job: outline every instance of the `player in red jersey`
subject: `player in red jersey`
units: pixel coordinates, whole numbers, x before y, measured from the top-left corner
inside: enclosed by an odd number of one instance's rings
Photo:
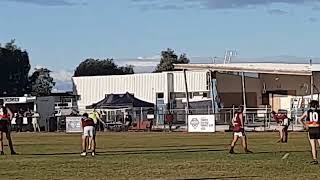
[[[239,106],[239,110],[236,112],[234,117],[232,121],[233,121],[233,140],[231,144],[231,148],[229,152],[230,154],[234,154],[234,147],[239,138],[241,138],[243,148],[246,154],[247,153],[252,153],[249,149],[248,151],[247,142],[247,138],[244,129],[244,125],[243,114],[244,108],[243,106]]]
[[[272,118],[278,123],[279,132],[280,136],[280,140],[279,138],[278,142],[283,143],[287,143],[288,139],[288,134],[289,120],[285,112],[280,111],[277,113],[274,111],[272,111],[271,114]]]
[[[10,149],[12,155],[15,155],[16,153],[14,150],[12,141],[10,132],[11,130],[11,121],[13,117],[13,114],[10,109],[4,106],[3,100],[0,100],[0,155],[4,155],[3,139],[3,135],[5,132],[7,138]]]
[[[81,126],[83,131],[82,140],[82,151],[81,156],[86,156],[87,154],[87,148],[89,144],[89,142],[91,143],[92,141],[92,151],[91,155],[94,156],[95,156],[95,152],[96,144],[94,136],[95,138],[95,125],[94,121],[90,118],[89,118],[87,113],[84,113],[81,122]]]

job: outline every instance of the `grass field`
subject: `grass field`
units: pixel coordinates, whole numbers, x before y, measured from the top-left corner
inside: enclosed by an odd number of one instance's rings
[[[0,157],[0,179],[260,179],[320,179],[320,165],[309,165],[308,163],[311,159],[306,133],[289,133],[289,144],[279,144],[275,143],[278,137],[276,133],[248,133],[249,145],[254,154],[243,154],[239,144],[236,149],[237,155],[228,155],[228,148],[232,134],[228,133],[206,134],[168,133],[104,133],[98,135],[98,155],[94,158],[90,156],[80,158],[80,135],[59,133],[53,134],[45,134],[24,133],[22,134],[12,134],[16,150],[21,155],[13,156],[9,155],[8,146],[5,150],[7,155]],[[289,151],[288,159],[282,160],[283,155]]]

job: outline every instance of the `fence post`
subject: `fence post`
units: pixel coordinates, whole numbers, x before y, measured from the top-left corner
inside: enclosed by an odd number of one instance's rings
[[[234,116],[235,112],[235,106],[233,104],[232,111],[232,118]]]

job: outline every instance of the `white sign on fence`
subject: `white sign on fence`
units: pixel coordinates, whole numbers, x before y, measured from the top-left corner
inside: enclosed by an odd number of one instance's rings
[[[215,115],[188,115],[188,132],[215,132]]]
[[[80,116],[76,117],[66,117],[66,132],[69,133],[78,133],[82,132],[81,125],[81,121],[82,117],[78,117]]]

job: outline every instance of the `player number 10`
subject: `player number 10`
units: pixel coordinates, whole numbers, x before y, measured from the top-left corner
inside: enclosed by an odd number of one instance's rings
[[[317,114],[319,113],[314,112],[310,112],[309,116],[310,114],[310,120],[313,122],[318,122],[319,115]]]

